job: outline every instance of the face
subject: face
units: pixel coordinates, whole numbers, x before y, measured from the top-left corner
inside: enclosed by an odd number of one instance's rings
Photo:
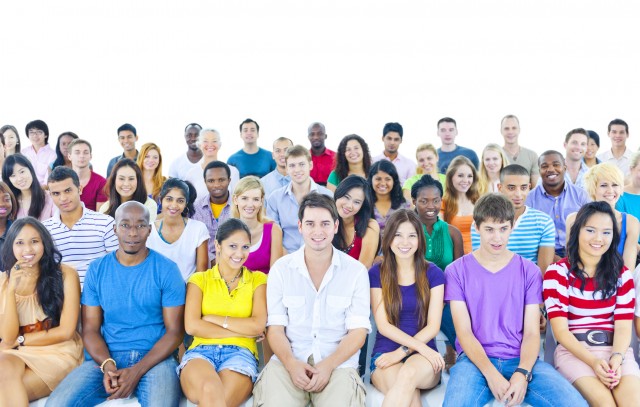
[[[312,167],[312,163],[304,156],[297,157],[291,156],[286,160],[287,169],[287,173],[290,177],[292,182],[299,184],[305,182],[309,179],[310,173]]]
[[[378,171],[372,178],[372,182],[374,193],[378,196],[384,196],[390,194],[393,187],[393,178],[387,173],[382,171]]]
[[[626,145],[626,141],[629,136],[624,125],[611,125],[611,129],[608,133],[609,137],[610,137],[612,146],[621,147]]]
[[[501,133],[504,139],[506,144],[513,144],[517,142],[520,131],[519,124],[517,120],[513,118],[508,118],[503,120],[501,127]]]
[[[5,142],[5,148],[12,151],[16,148],[17,142],[17,137],[16,133],[12,130],[7,130],[3,135]]]
[[[600,257],[610,248],[613,237],[613,223],[611,219],[607,214],[601,213],[596,213],[587,219],[584,225],[580,230],[579,235],[579,254],[582,259],[589,257]]]
[[[158,151],[154,149],[150,149],[145,155],[144,159],[143,160],[143,168],[144,170],[153,171],[157,168],[160,162],[160,155]]]
[[[412,259],[419,246],[418,232],[410,222],[403,222],[398,227],[396,231],[390,247],[396,258],[403,259]]]
[[[137,187],[137,182],[136,173],[132,167],[125,166],[120,168],[117,172],[115,180],[115,187],[116,191],[120,196],[123,203],[131,199],[135,192]]]
[[[13,169],[13,173],[9,177],[10,182],[20,191],[28,190],[31,186],[33,182],[33,178],[28,168],[19,164],[15,164]]]
[[[215,200],[221,200],[227,197],[230,180],[229,176],[224,168],[212,168],[206,171],[205,178],[205,183],[209,192],[211,198]]]
[[[303,220],[298,222],[299,230],[303,238],[305,246],[313,251],[318,252],[323,251],[331,247],[333,237],[338,232],[338,220],[333,220],[329,211],[323,208],[312,208],[308,207],[304,209]]]
[[[241,130],[241,137],[245,144],[251,144],[256,143],[259,135],[256,124],[252,122],[250,123],[243,123]]]
[[[216,156],[221,146],[220,136],[215,132],[205,132],[202,136],[200,142],[200,147],[205,157],[211,157]]]
[[[257,216],[263,205],[263,200],[262,191],[257,188],[248,190],[237,196],[233,196],[233,203],[237,206],[241,219],[253,219],[257,218]]]
[[[483,157],[483,163],[488,174],[492,176],[498,175],[502,167],[502,157],[498,151],[492,150],[485,150]]]
[[[573,161],[578,161],[582,160],[587,150],[588,138],[585,134],[575,133],[570,136],[568,141],[563,144],[566,150],[566,159]]]
[[[199,129],[196,127],[192,126],[187,128],[184,135],[185,141],[188,147],[188,149],[193,150],[198,150],[198,147],[197,142],[199,134]]]
[[[591,160],[596,158],[597,153],[599,149],[599,147],[593,139],[589,138],[585,155],[585,159],[587,159]]]
[[[451,122],[443,122],[438,125],[438,135],[441,139],[442,145],[451,145],[455,144],[455,139],[457,135],[457,129],[455,124]]]
[[[353,164],[358,164],[363,161],[364,153],[362,148],[360,144],[357,140],[349,140],[346,145],[345,154],[346,159],[348,163]]]
[[[324,129],[320,126],[317,125],[312,127],[308,135],[308,138],[311,144],[312,148],[317,149],[322,149],[325,145],[325,141],[327,137]]]
[[[480,247],[491,254],[499,254],[505,250],[506,250],[508,241],[512,228],[511,224],[507,221],[503,222],[493,219],[488,219],[481,223],[477,230],[480,236]]]
[[[81,190],[75,186],[71,178],[68,178],[58,182],[48,183],[49,191],[54,203],[61,213],[69,213],[75,211],[81,204],[80,193],[81,195]]]
[[[216,259],[222,268],[234,270],[240,270],[249,255],[251,243],[250,242],[250,238],[244,230],[238,230],[221,242],[215,241],[216,253]]]
[[[145,218],[143,209],[137,206],[129,207],[125,208],[119,212],[119,216],[115,219],[114,231],[119,241],[120,248],[128,255],[135,255],[146,249],[146,241],[151,230],[151,226]]]
[[[13,208],[12,203],[11,197],[9,193],[0,193],[0,218],[8,218],[11,214]]]
[[[336,200],[336,206],[340,217],[348,219],[354,216],[359,212],[363,205],[365,198],[365,194],[362,188],[351,188],[345,195],[341,197]]]
[[[44,131],[36,128],[31,128],[28,132],[28,137],[30,141],[33,146],[38,148],[42,147],[46,144],[45,141],[46,137]]]
[[[64,158],[68,156],[68,147],[70,143],[75,139],[69,135],[65,135],[60,138],[59,143],[61,152]]]
[[[434,187],[429,187],[420,189],[413,203],[420,218],[422,223],[431,224],[435,222],[441,209],[442,198],[439,190]]]
[[[17,261],[32,265],[37,264],[41,259],[44,253],[44,245],[41,236],[33,226],[29,225],[25,225],[18,234],[13,243],[13,253]]]
[[[182,190],[178,188],[171,188],[162,200],[162,212],[164,216],[173,217],[181,217],[187,205],[187,200]]]
[[[422,169],[424,174],[432,174],[436,171],[438,163],[437,157],[432,150],[424,150],[417,153],[417,158],[418,164]]]
[[[89,146],[85,144],[75,144],[71,149],[69,156],[73,168],[85,168],[89,166],[92,156]]]
[[[530,180],[528,176],[522,175],[506,175],[498,187],[501,193],[504,195],[513,203],[516,210],[517,211],[523,208],[530,189]]]
[[[382,139],[384,144],[385,152],[389,154],[396,154],[401,143],[402,143],[402,139],[398,132],[391,131],[384,135]]]
[[[614,208],[621,195],[623,192],[623,185],[611,180],[601,178],[597,180],[594,201],[604,201],[610,204]]]
[[[470,188],[474,181],[474,178],[472,170],[469,166],[465,165],[460,165],[453,175],[453,185],[455,190],[459,193],[466,193]]]
[[[273,147],[273,151],[272,156],[276,163],[279,168],[284,169],[286,168],[286,161],[285,157],[287,149],[292,146],[291,142],[287,140],[279,141],[274,142]]]
[[[542,179],[542,183],[544,187],[554,187],[562,185],[564,181],[564,176],[566,169],[566,167],[562,160],[562,157],[557,154],[549,154],[540,158],[539,161],[540,176]]]
[[[135,143],[137,142],[138,138],[133,132],[126,130],[118,132],[118,140],[124,152],[130,152],[135,150]]]

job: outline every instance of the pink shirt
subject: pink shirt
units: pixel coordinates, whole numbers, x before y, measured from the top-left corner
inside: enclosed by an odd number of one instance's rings
[[[56,152],[51,148],[49,144],[46,144],[36,153],[32,145],[21,150],[21,154],[22,154],[29,159],[33,166],[40,185],[46,185],[49,172],[50,166],[56,159]]]
[[[38,219],[41,221],[48,219],[52,217],[55,209],[56,209],[52,199],[48,191],[44,191],[45,193],[45,204],[41,213]],[[29,207],[20,207],[17,213],[16,219],[28,216]]]

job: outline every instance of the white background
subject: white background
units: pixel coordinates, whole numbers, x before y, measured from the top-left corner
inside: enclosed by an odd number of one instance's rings
[[[302,1],[18,1],[4,0],[0,6],[0,124],[15,124],[25,146],[24,124],[37,118],[48,122],[53,147],[59,133],[71,130],[94,144],[94,169],[104,174],[108,159],[121,152],[115,129],[125,121],[136,125],[141,143],[154,141],[162,147],[165,174],[173,159],[184,152],[183,127],[191,121],[221,130],[223,143],[221,158],[225,159],[241,146],[237,125],[249,116],[261,125],[259,145],[271,149],[272,140],[283,135],[307,146],[306,128],[313,120],[326,123],[329,147],[335,149],[342,136],[354,132],[368,139],[373,156],[382,150],[381,133],[384,122],[398,121],[406,128],[402,154],[414,156],[415,146],[423,142],[440,143],[436,136],[436,120],[447,115],[458,120],[459,144],[480,150],[489,142],[503,142],[499,132],[500,118],[509,112],[521,118],[521,144],[540,152],[550,148],[561,149],[565,133],[574,127],[584,127],[599,132],[604,150],[610,146],[605,127],[612,118],[621,117],[630,124],[630,146],[637,149],[640,33],[638,29],[639,6],[631,2],[555,1],[454,2]]]

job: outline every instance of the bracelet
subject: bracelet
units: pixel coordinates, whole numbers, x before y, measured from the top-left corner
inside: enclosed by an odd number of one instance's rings
[[[117,370],[117,365],[114,359],[110,358],[108,358],[104,360],[100,366],[100,369],[103,374],[105,373],[104,370],[104,366],[105,366],[107,362],[112,362],[116,368]]]
[[[622,353],[618,352],[613,352],[610,357],[609,360],[610,361],[614,356],[618,355],[620,356],[622,360],[621,361],[621,365],[624,362],[625,358],[625,357]]]

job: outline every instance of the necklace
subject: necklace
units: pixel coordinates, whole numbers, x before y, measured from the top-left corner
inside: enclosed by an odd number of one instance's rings
[[[231,287],[230,287],[239,277],[242,273],[242,268],[241,268],[234,278],[230,281],[228,283],[224,277],[222,277],[222,278],[229,292],[231,291]]]

